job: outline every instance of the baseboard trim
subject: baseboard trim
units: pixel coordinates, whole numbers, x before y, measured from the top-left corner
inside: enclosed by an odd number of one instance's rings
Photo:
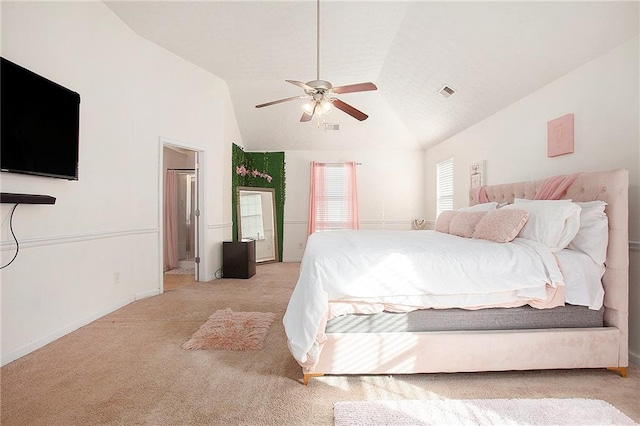
[[[635,365],[640,366],[640,354],[636,354],[630,351],[629,354],[629,362]]]
[[[1,367],[20,358],[84,326],[106,315],[131,303],[137,299],[133,296],[125,299],[100,311],[94,313],[59,330],[20,348],[8,354],[2,356]]]
[[[138,300],[154,296],[161,294],[159,289],[155,289],[149,291],[138,293],[135,296],[135,300]]]

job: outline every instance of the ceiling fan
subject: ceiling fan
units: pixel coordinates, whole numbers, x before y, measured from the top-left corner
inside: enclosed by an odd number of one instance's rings
[[[305,83],[300,81],[292,80],[284,80],[305,90],[305,95],[291,97],[256,105],[256,108],[260,108],[289,101],[300,99],[311,99],[303,105],[303,112],[300,122],[307,122],[311,120],[314,115],[319,117],[328,113],[334,106],[339,109],[360,121],[366,120],[368,115],[348,104],[331,95],[366,91],[377,90],[376,85],[370,82],[339,86],[335,87],[329,82],[324,80],[320,80],[320,62],[319,58],[320,46],[320,1],[317,0],[317,69],[316,80],[309,81]]]

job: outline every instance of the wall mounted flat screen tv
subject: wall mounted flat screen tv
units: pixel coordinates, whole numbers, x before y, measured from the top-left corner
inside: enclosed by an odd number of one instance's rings
[[[73,180],[78,180],[80,95],[73,91],[28,70],[4,58],[0,58],[0,169],[4,172],[20,173]]]

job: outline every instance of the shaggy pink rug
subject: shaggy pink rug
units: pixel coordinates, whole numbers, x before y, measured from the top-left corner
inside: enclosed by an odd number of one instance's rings
[[[234,312],[230,309],[216,311],[193,335],[190,340],[182,345],[182,349],[217,349],[240,350],[259,350],[263,348],[264,339],[275,318],[275,313],[249,312]]]

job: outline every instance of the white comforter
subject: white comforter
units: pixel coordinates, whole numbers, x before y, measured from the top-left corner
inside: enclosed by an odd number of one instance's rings
[[[532,241],[519,238],[510,243],[501,244],[482,240],[464,238],[432,231],[326,231],[314,233],[309,237],[301,265],[300,276],[289,302],[283,321],[291,353],[300,364],[307,368],[316,364],[322,348],[316,337],[322,336],[330,301],[354,301],[400,305],[413,308],[473,308],[502,305],[547,299],[547,290],[563,284],[563,278],[554,256],[545,246]]]

